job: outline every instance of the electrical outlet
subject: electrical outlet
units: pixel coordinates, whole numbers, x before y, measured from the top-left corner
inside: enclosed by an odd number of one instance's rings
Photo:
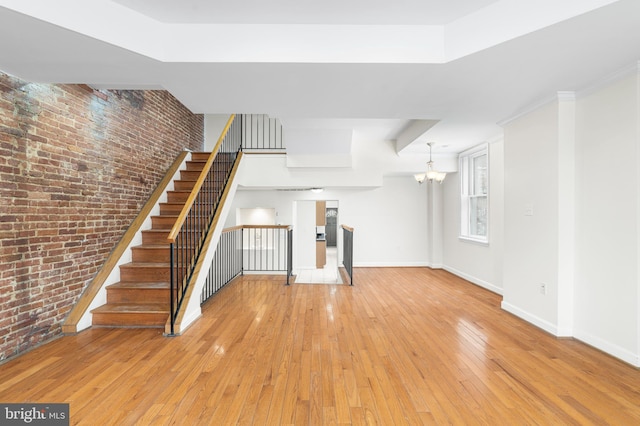
[[[525,206],[524,215],[527,216],[533,216],[534,214],[533,209],[533,205],[531,204],[526,204]]]
[[[540,286],[540,293],[544,295],[546,295],[546,290],[547,292],[546,285],[545,283],[541,283]]]

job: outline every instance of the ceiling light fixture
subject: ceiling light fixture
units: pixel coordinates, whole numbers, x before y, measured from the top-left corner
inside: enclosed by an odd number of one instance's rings
[[[319,193],[323,192],[324,189],[322,188],[311,188],[311,192],[315,193]]]
[[[424,173],[415,174],[414,177],[418,183],[422,184],[426,178],[430,183],[434,180],[439,183],[442,183],[446,176],[446,172],[442,172],[435,170],[433,166],[432,155],[432,148],[433,142],[428,142],[427,144],[429,147],[429,160],[427,163],[427,171]]]

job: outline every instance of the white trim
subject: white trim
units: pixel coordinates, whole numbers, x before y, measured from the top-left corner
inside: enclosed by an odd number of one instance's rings
[[[458,237],[459,241],[467,243],[471,243],[473,244],[487,247],[490,246],[488,239],[481,239],[465,236],[459,235]]]
[[[392,263],[386,262],[364,262],[354,263],[353,266],[354,268],[361,267],[430,267],[434,269],[438,269],[438,266],[432,266],[429,262],[420,261],[418,262],[390,262]]]
[[[473,284],[479,286],[483,288],[499,295],[503,295],[503,289],[488,282],[467,274],[454,268],[445,265],[442,269],[468,281]]]
[[[575,339],[579,340],[584,343],[604,352],[619,359],[636,367],[640,368],[640,354],[634,353],[617,345],[585,332],[580,331],[576,331],[574,335]]]
[[[501,120],[496,123],[498,126],[503,127],[518,119],[531,113],[549,104],[556,102],[564,101],[568,100],[567,95],[568,91],[559,91],[551,95],[544,98],[525,107],[521,110],[513,115],[505,118]],[[574,100],[575,98],[575,92],[574,94]]]
[[[557,326],[549,322],[527,312],[522,310],[515,306],[507,302],[503,301],[500,308],[557,337],[572,337],[605,353],[632,365],[632,366],[640,368],[640,354],[635,354],[628,350],[610,342],[585,332],[575,331],[573,335],[569,334],[565,334],[566,330],[559,330]]]
[[[566,91],[559,91],[548,97],[544,98],[525,107],[520,111],[497,122],[498,126],[503,127],[511,122],[528,114],[544,106],[556,101],[560,101],[575,100],[589,95],[607,86],[631,75],[635,73],[640,74],[640,60],[631,64],[601,78],[579,90],[574,92]],[[574,93],[571,100],[569,93]]]
[[[555,336],[558,336],[558,330],[556,325],[545,320],[535,315],[529,313],[505,301],[501,302],[501,308],[506,311],[520,318],[545,331]]]
[[[175,330],[175,335],[177,336],[181,335],[202,316],[202,312],[200,308],[200,310],[194,310],[185,314],[182,321],[185,325],[181,326],[179,330]],[[166,333],[165,336],[169,336]],[[200,297],[198,295],[198,300]]]
[[[484,150],[486,150],[488,155],[488,147],[489,143],[493,143],[498,141],[499,138],[496,138],[496,140],[492,142],[483,142],[473,146],[459,153],[458,154],[458,158],[461,156],[469,156],[477,152]]]
[[[504,136],[503,134],[499,134],[487,139],[486,142],[489,146],[490,145],[500,142],[503,142],[504,140]]]
[[[287,271],[243,271],[243,275],[277,275],[286,276]],[[317,268],[312,268],[308,270],[314,270]]]
[[[489,144],[485,142],[477,145],[460,153],[458,157],[458,169],[460,173],[459,199],[460,203],[460,209],[458,221],[458,237],[463,241],[472,241],[475,243],[489,245],[490,221],[490,171],[491,167],[490,162],[490,157]],[[486,232],[484,236],[478,235],[471,235],[471,213],[470,200],[475,197],[480,197],[485,196],[487,201],[486,214]],[[487,181],[486,194],[470,194],[472,188],[475,184],[471,182],[471,176],[475,177],[472,167],[473,159],[486,155]],[[463,218],[466,224],[463,227]]]
[[[603,88],[634,74],[640,74],[640,60],[631,64],[605,76],[591,83],[590,85],[583,88],[577,92],[577,97],[579,98],[587,96]]]
[[[635,366],[640,368],[640,359],[639,361],[640,354],[640,286],[636,292],[636,348],[636,361]],[[636,87],[636,122],[640,124],[640,108],[638,108],[638,99],[640,99],[640,61],[637,62],[638,70],[635,87]],[[636,211],[640,210],[640,170],[636,167],[636,183],[635,187]],[[637,229],[640,229],[640,217],[636,216],[636,244],[636,248],[640,243],[640,234]],[[640,150],[636,150],[635,164],[640,164]],[[640,275],[640,262],[636,261],[636,277]],[[635,139],[636,147],[640,142],[640,135],[636,130]]]
[[[557,94],[557,99],[559,102],[568,101],[575,101],[576,99],[576,93],[573,91],[558,91]]]

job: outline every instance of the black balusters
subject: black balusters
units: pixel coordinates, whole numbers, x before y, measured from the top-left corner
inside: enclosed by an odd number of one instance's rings
[[[177,316],[188,288],[199,256],[217,211],[220,206],[221,198],[239,153],[242,149],[242,134],[243,118],[232,116],[200,175],[185,204],[184,208],[169,235],[170,248],[171,314],[171,335],[174,335],[174,328]]]
[[[353,285],[353,235],[354,231],[353,229],[343,225],[342,227],[343,231],[343,264],[346,271],[349,277],[350,285]]]

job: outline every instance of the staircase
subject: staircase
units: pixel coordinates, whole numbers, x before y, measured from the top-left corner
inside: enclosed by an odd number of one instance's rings
[[[152,217],[152,229],[142,230],[142,244],[132,248],[132,262],[120,266],[120,281],[107,287],[107,303],[91,311],[93,326],[114,327],[152,327],[163,328],[169,316],[170,294],[170,248],[167,237],[192,190],[207,160],[209,153],[192,153],[191,160],[186,162],[186,170],[180,171],[180,179],[174,181],[174,190],[167,192],[167,202],[160,204],[160,215]]]

